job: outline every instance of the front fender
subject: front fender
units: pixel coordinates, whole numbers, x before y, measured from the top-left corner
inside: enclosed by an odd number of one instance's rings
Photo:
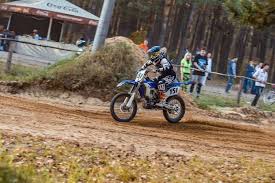
[[[117,85],[117,87],[121,87],[125,85],[134,85],[137,83],[133,80],[125,80],[121,82]]]

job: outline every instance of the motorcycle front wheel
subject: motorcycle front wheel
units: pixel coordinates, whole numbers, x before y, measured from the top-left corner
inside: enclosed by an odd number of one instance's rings
[[[126,106],[131,96],[130,94],[126,93],[120,93],[116,95],[115,95],[112,100],[111,102],[110,109],[111,114],[114,120],[118,121],[119,122],[129,122],[136,116],[137,110],[137,104],[135,100],[133,100],[132,104],[129,108],[127,107]]]
[[[163,114],[166,120],[171,123],[177,123],[184,117],[185,113],[185,104],[183,100],[180,96],[173,96],[169,98],[168,98],[166,102],[167,104],[173,108],[173,110],[163,110]]]

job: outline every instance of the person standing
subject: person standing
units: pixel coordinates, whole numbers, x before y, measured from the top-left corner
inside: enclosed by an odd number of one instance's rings
[[[256,72],[262,68],[264,64],[265,63],[261,62],[255,67],[255,72]]]
[[[34,29],[31,34],[32,38],[36,40],[39,40],[40,38],[39,34],[37,29]]]
[[[147,40],[143,40],[145,41],[138,46],[141,48],[146,54],[148,50],[148,41]]]
[[[191,72],[192,62],[192,54],[188,52],[187,52],[184,57],[181,61],[181,79],[183,82],[187,82],[190,81]],[[186,92],[187,90],[187,85],[185,85],[181,88]]]
[[[232,88],[234,81],[235,78],[236,80],[236,71],[238,58],[234,58],[230,60],[229,59],[227,66],[227,72],[228,78],[227,85],[225,91],[226,93],[230,93],[229,92]]]
[[[1,35],[4,31],[4,26],[2,25],[0,25],[0,33]]]
[[[77,54],[79,55],[83,52],[85,47],[87,43],[84,37],[84,34],[83,36],[79,38],[76,42],[76,46],[78,47],[78,51]]]
[[[254,73],[253,78],[256,80],[255,85],[255,97],[253,101],[252,102],[251,106],[256,106],[260,97],[262,93],[264,88],[265,88],[267,82],[268,76],[269,65],[267,64],[263,64],[263,66]]]
[[[253,82],[252,78],[253,80],[253,75],[255,72],[254,63],[253,61],[249,61],[249,63],[246,68],[245,78],[246,77],[244,80],[243,89],[244,93],[248,93],[249,90],[252,89]]]
[[[207,58],[206,56],[206,52],[205,48],[202,48],[199,54],[195,56],[193,63],[193,67],[194,69],[192,77],[192,84],[190,88],[190,93],[193,93],[193,91],[195,87],[196,84],[196,91],[197,93],[196,97],[199,98],[201,91],[201,89],[203,85],[203,80],[205,75],[205,71],[208,64]]]
[[[255,94],[254,95],[256,94],[255,82],[253,79],[252,84],[251,94]],[[260,62],[255,68],[255,72],[253,74],[256,72],[260,69],[261,69],[264,63]]]
[[[209,80],[210,80],[210,76],[212,71],[212,54],[210,53],[209,54],[208,52],[207,57],[208,64],[206,68],[207,73],[206,71],[205,76],[203,80],[203,86],[207,85],[206,84],[206,81]]]
[[[0,38],[4,38],[4,26],[2,25],[0,25]],[[3,51],[4,49],[4,41],[2,40],[0,40],[0,51]]]

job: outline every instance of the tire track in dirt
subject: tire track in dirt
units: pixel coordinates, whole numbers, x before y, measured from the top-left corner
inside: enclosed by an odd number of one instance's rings
[[[49,104],[17,97],[4,96],[0,96],[0,129],[14,133],[29,133],[33,135],[43,136],[51,138],[57,138],[107,146],[111,145],[120,148],[129,149],[132,145],[138,153],[150,154],[159,151],[164,151],[170,153],[188,155],[197,155],[208,158],[214,158],[226,156],[230,157],[247,156],[263,158],[264,159],[275,160],[275,137],[274,133],[269,133],[258,127],[246,125],[240,125],[218,121],[213,118],[208,118],[200,116],[193,117],[190,111],[184,123],[174,124],[169,124],[164,121],[159,112],[141,112],[133,122],[129,124],[120,124],[113,122],[108,112],[108,108],[104,107],[89,110],[76,107],[58,104]]]

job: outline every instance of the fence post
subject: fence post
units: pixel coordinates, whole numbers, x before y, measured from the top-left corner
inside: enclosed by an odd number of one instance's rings
[[[14,51],[15,46],[15,42],[11,41],[9,41],[9,47],[8,52],[9,50],[8,55],[5,69],[5,73],[8,73],[6,74],[10,73],[11,69],[12,60],[12,56]]]
[[[238,94],[237,101],[238,106],[240,106],[241,102],[241,99],[243,87],[244,78],[242,77],[240,77],[239,88]]]

